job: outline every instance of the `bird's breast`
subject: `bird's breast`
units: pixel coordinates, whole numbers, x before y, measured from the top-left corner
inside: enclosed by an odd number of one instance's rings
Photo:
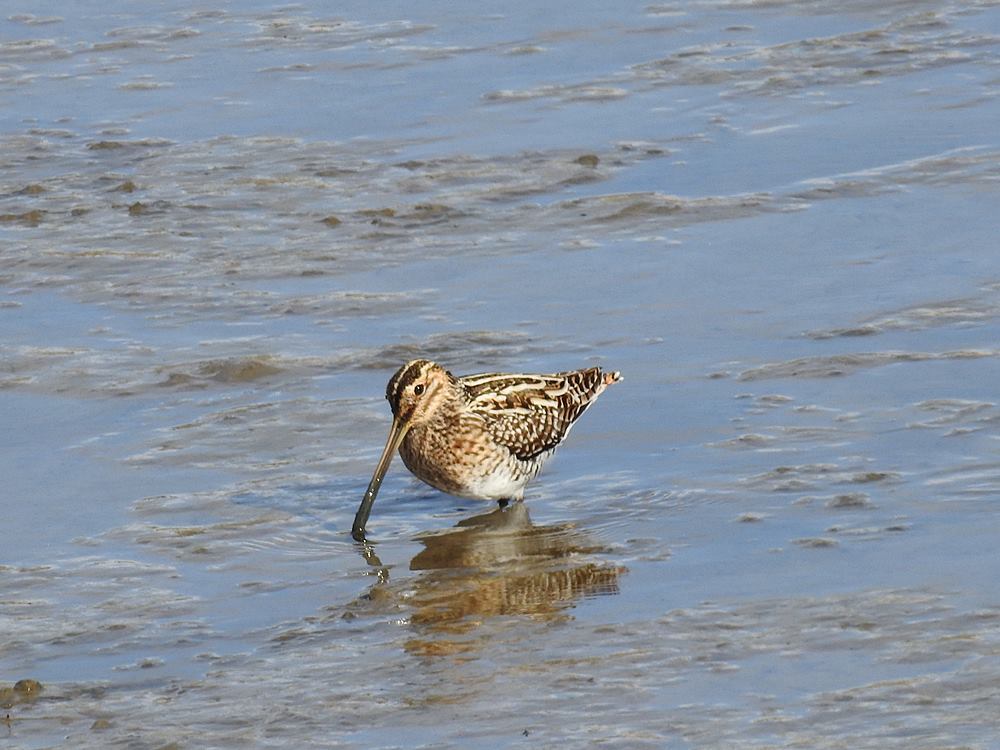
[[[415,476],[434,487],[448,493],[470,498],[495,500],[521,497],[525,484],[538,471],[523,465],[504,448],[495,444],[484,430],[477,429],[474,425],[464,430],[435,429],[434,425],[420,425],[410,429],[400,445],[399,452],[404,463]]]

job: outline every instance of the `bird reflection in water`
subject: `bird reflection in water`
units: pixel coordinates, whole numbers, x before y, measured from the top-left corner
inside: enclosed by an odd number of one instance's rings
[[[527,616],[548,621],[565,616],[564,611],[581,598],[619,593],[618,583],[626,568],[596,561],[593,556],[606,550],[570,523],[536,527],[532,522],[526,505],[519,501],[506,508],[464,519],[453,528],[416,537],[425,548],[411,559],[410,569],[420,574],[403,582],[397,594],[411,612],[409,621],[423,637],[407,642],[407,650],[425,655],[457,653],[476,648],[474,641],[442,641],[438,635],[471,633],[489,617]],[[380,577],[371,594],[377,595],[374,589],[389,587],[387,570],[366,544],[366,558]]]

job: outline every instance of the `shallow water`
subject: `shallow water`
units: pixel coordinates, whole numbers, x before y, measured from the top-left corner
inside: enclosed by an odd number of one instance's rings
[[[1000,493],[1000,252],[997,247],[1000,4],[862,0],[830,6],[805,0],[604,6],[573,3],[489,13],[437,4],[340,4],[338,17],[309,6],[242,1],[231,7],[143,4],[142,10],[37,2],[0,18],[0,415],[7,426],[0,463],[6,481],[0,566],[0,698],[4,747],[625,747],[994,748],[1000,702],[1000,607],[996,499]],[[581,421],[521,504],[502,511],[435,493],[394,464],[371,517],[372,551],[354,545],[347,531],[389,426],[383,385],[402,360],[429,355],[460,373],[501,369],[548,372],[598,362],[625,375]],[[27,677],[43,683],[41,693],[13,687]]]

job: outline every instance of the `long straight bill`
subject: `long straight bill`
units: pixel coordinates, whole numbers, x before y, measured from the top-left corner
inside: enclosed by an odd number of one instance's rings
[[[384,476],[399,445],[408,428],[400,419],[394,417],[386,444],[367,489],[356,514],[352,528],[352,537],[359,542],[365,542],[365,529],[373,504],[378,493]]]

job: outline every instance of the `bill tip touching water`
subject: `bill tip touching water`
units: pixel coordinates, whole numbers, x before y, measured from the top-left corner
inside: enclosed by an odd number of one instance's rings
[[[426,483],[446,493],[478,500],[496,500],[502,507],[512,500],[522,500],[526,484],[535,477],[586,409],[612,384],[621,380],[620,372],[604,372],[599,366],[551,374],[487,373],[457,377],[439,364],[419,358],[402,365],[390,379],[385,392],[394,416],[384,448],[353,522],[352,538],[365,542],[365,527],[382,481],[396,450],[411,473]]]

